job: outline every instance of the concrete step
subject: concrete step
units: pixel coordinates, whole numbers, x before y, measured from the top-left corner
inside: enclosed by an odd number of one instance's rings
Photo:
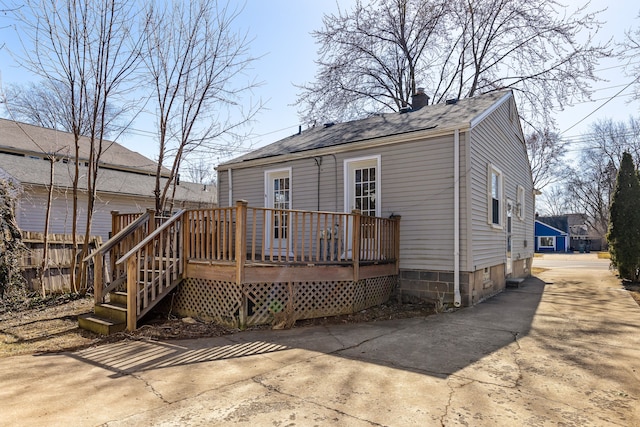
[[[510,278],[506,279],[506,287],[509,288],[519,288],[521,284],[525,279],[523,278]]]
[[[86,314],[78,316],[79,327],[86,330],[89,330],[95,333],[103,335],[110,335],[122,331],[126,329],[126,322],[115,322],[111,320],[98,317],[94,314],[88,313],[90,314]]]
[[[96,304],[94,308],[94,312],[97,317],[110,320],[117,323],[122,322],[126,323],[127,315],[127,307],[123,305],[111,303],[103,303],[101,304]]]

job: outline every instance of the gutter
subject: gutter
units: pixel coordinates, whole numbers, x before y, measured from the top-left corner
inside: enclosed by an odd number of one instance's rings
[[[230,169],[240,169],[279,163],[292,160],[311,158],[315,156],[319,157],[327,155],[344,153],[367,148],[372,148],[433,138],[437,137],[450,135],[455,131],[463,131],[470,128],[469,124],[458,124],[457,127],[446,127],[430,128],[396,135],[371,138],[363,141],[351,142],[347,142],[337,145],[332,145],[325,147],[306,150],[237,162],[232,161],[227,163],[221,164],[215,168],[218,172]]]
[[[454,307],[461,307],[460,280],[460,202],[459,198],[460,190],[460,154],[459,139],[460,130],[456,129],[454,132]]]

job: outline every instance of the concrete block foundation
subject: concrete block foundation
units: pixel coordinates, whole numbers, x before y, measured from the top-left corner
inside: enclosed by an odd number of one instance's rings
[[[454,273],[450,271],[401,269],[399,277],[399,294],[414,296],[426,300],[436,301],[442,298],[445,304],[454,304]],[[506,286],[505,264],[500,264],[470,272],[460,272],[460,289],[462,306],[472,306],[502,291]],[[513,261],[512,272],[508,277],[526,277],[530,275],[532,257]]]

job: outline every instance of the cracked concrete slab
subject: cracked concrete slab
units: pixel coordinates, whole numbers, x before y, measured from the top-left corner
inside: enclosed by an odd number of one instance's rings
[[[219,425],[330,426],[510,426],[517,425],[556,426],[640,426],[640,308],[621,288],[617,279],[595,255],[585,254],[572,257],[546,255],[542,260],[547,272],[474,307],[432,317],[357,324],[302,328],[284,331],[256,331],[209,339],[162,342],[123,342],[62,354],[0,358],[0,425],[149,426],[215,426]]]

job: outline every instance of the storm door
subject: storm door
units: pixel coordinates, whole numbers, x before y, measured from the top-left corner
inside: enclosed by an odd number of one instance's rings
[[[271,254],[274,256],[286,256],[290,251],[290,213],[285,210],[291,209],[291,169],[282,169],[284,170],[268,171],[265,173],[266,207],[271,209],[267,213],[265,226],[267,255]]]
[[[362,216],[360,234],[361,258],[369,257],[378,252],[377,248],[380,243],[376,237],[378,232],[375,222],[368,218],[380,216],[380,156],[375,157],[345,160],[345,212],[351,212],[358,209]],[[344,237],[347,247],[347,257],[351,258],[353,242],[353,224],[350,220]]]

